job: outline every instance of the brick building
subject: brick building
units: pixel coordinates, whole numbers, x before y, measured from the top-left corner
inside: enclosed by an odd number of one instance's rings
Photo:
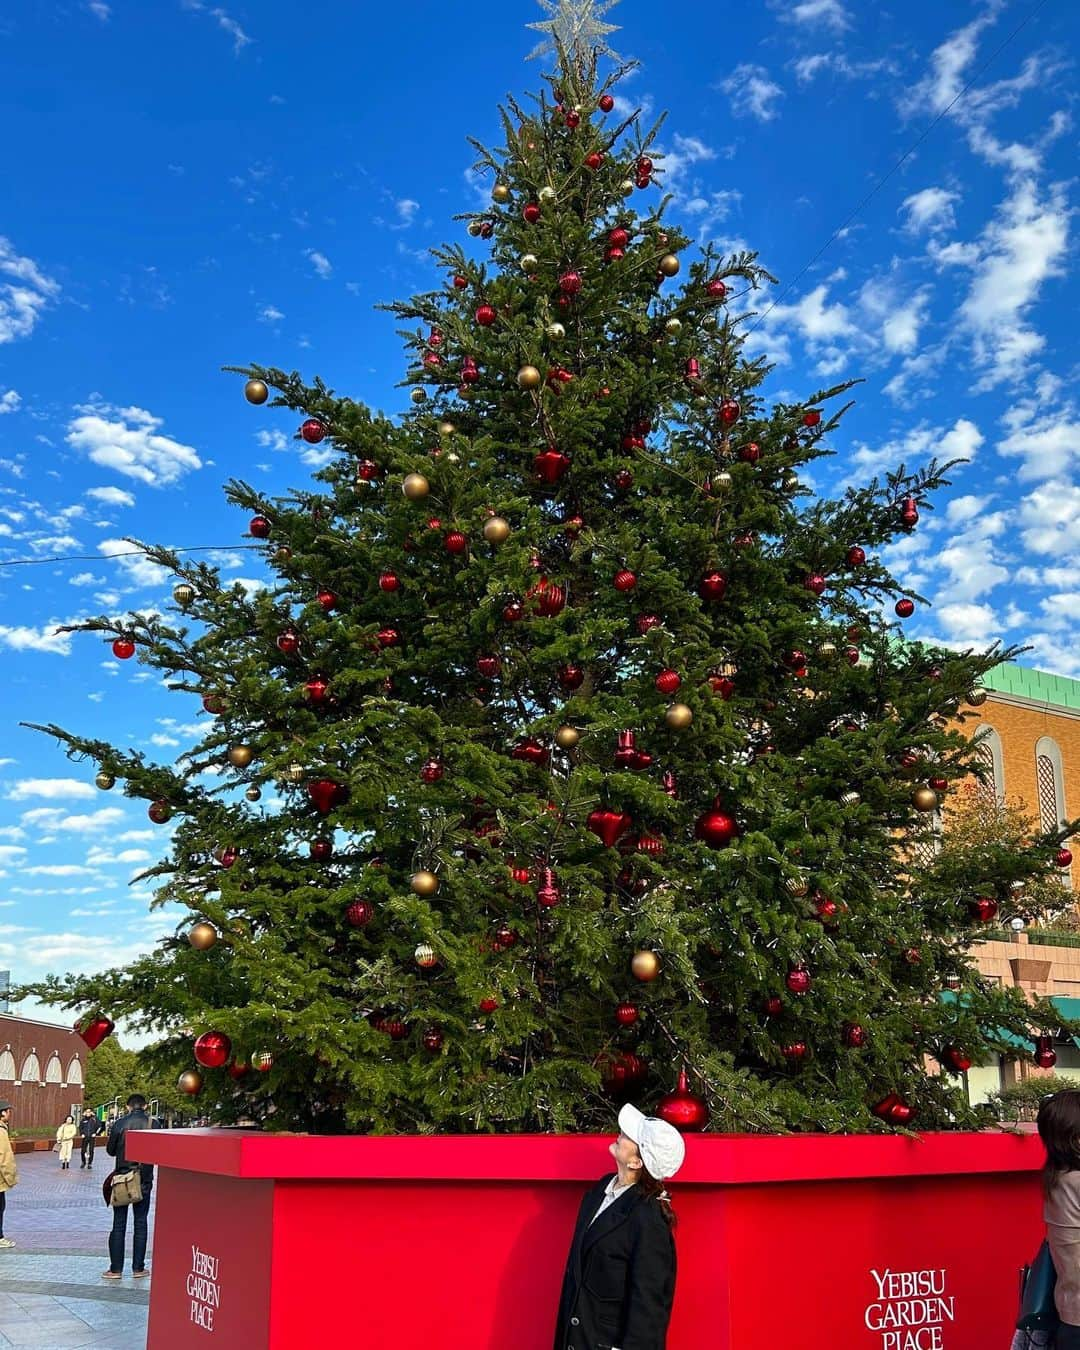
[[[984,682],[989,696],[980,711],[977,735],[993,779],[993,789],[998,799],[1019,799],[1047,830],[1080,813],[1080,681],[1008,664],[990,673]],[[974,953],[979,971],[987,981],[1053,999],[1067,1016],[1080,1018],[1080,935],[1031,928],[1025,932],[1002,934],[977,946]],[[983,1100],[988,1093],[1040,1072],[1028,1061],[1000,1057],[991,1063],[973,1067],[967,1076],[971,1101]],[[1080,1081],[1080,1048],[1063,1038],[1056,1045],[1058,1063],[1055,1072]],[[1063,880],[1072,889],[1080,878],[1077,856]],[[1073,854],[1080,853],[1074,840]]]
[[[82,1109],[87,1046],[71,1028],[0,1013],[0,1097],[13,1103],[12,1127],[16,1135],[31,1129],[56,1128],[74,1109]]]

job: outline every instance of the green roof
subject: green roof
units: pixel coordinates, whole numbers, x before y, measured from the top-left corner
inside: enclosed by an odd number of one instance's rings
[[[1018,696],[1055,707],[1080,710],[1080,680],[1023,667],[1013,663],[1007,663],[994,668],[983,676],[981,682],[989,691]]]
[[[1051,995],[1049,1001],[1061,1012],[1063,1016],[1071,1020],[1080,1021],[1080,998],[1057,995]],[[1073,1035],[1073,1041],[1080,1047],[1080,1035]]]
[[[1021,1037],[1002,1027],[982,1027],[983,1034],[992,1039],[1009,1045],[1028,1053],[1032,1051],[1032,1039],[1028,1037]],[[954,991],[943,990],[938,992],[940,1001],[947,1004],[959,1002],[961,1006],[965,1006],[968,1001],[968,996]],[[1079,1005],[1080,1000],[1075,1000]]]

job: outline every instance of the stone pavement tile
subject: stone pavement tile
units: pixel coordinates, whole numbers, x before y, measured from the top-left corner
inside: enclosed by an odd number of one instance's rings
[[[12,1346],[36,1347],[40,1350],[57,1350],[61,1347],[78,1346],[94,1334],[84,1321],[67,1313],[62,1319],[52,1316],[34,1321],[3,1328],[3,1333]]]
[[[96,1332],[101,1332],[114,1328],[129,1330],[136,1327],[141,1328],[145,1333],[146,1315],[146,1305],[142,1303],[103,1303],[97,1300],[85,1297],[60,1296],[56,1300],[57,1304],[81,1318]]]

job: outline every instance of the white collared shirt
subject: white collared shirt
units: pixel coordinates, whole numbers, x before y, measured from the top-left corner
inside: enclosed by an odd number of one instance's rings
[[[618,1175],[616,1174],[609,1181],[605,1189],[603,1198],[599,1207],[590,1222],[590,1226],[599,1216],[636,1183],[632,1182],[621,1185],[618,1184]]]

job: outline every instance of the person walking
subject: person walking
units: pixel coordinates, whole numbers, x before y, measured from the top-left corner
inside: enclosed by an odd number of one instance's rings
[[[0,1248],[6,1249],[15,1247],[15,1241],[3,1235],[7,1193],[18,1183],[18,1170],[10,1135],[11,1102],[0,1101]]]
[[[62,1170],[69,1170],[73,1146],[77,1131],[74,1121],[69,1117],[64,1120],[57,1129],[55,1137]]]
[[[92,1168],[97,1136],[99,1129],[99,1123],[95,1114],[90,1108],[85,1108],[79,1126],[79,1131],[81,1138],[81,1168]]]
[[[113,1224],[108,1243],[110,1266],[103,1274],[103,1279],[116,1280],[123,1276],[128,1210],[133,1211],[133,1237],[132,1272],[135,1278],[147,1278],[150,1273],[145,1264],[148,1230],[148,1219],[153,1181],[153,1166],[149,1164],[129,1164],[126,1155],[126,1138],[129,1131],[150,1129],[151,1125],[146,1109],[146,1099],[142,1094],[134,1093],[127,1098],[127,1113],[115,1121],[110,1128],[106,1144],[106,1152],[116,1160],[115,1173],[120,1174],[139,1167],[142,1198],[133,1204],[113,1207]]]
[[[617,1164],[617,1173],[603,1177],[586,1195],[580,1207],[567,1262],[557,1316],[554,1350],[664,1350],[674,1295],[677,1259],[672,1231],[676,1221],[663,1183],[676,1174],[685,1157],[684,1139],[673,1126],[626,1103],[618,1114],[620,1133],[609,1149]]]

